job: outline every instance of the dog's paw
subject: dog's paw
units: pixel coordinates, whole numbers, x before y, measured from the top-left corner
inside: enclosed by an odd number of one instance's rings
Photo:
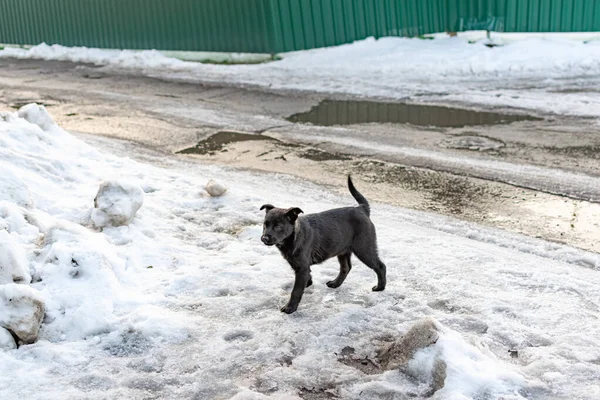
[[[326,285],[331,288],[337,288],[342,284],[335,282],[337,281],[334,280],[327,282]]]
[[[297,310],[297,306],[293,306],[293,305],[288,304],[283,307],[281,307],[280,311],[286,313],[286,314],[290,314],[296,311]]]
[[[374,292],[380,291],[384,291],[385,287],[386,286],[381,286],[377,285],[372,288],[372,291],[376,291]]]

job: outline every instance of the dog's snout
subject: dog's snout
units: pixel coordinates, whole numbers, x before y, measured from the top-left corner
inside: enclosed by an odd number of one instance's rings
[[[263,243],[268,245],[272,244],[272,237],[269,235],[263,235],[261,238],[261,239]]]

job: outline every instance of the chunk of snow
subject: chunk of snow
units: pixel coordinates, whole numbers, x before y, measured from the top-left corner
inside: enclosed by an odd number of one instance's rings
[[[110,180],[101,183],[97,194],[94,200],[94,209],[92,210],[91,219],[96,227],[116,226],[127,225],[131,222],[142,205],[144,200],[144,193],[141,187],[137,185],[127,182]]]
[[[413,376],[430,383],[436,391],[433,399],[440,399],[497,398],[502,395],[515,394],[517,398],[524,398],[516,393],[525,384],[525,380],[522,376],[507,365],[484,354],[480,350],[466,342],[459,333],[445,327],[435,321],[438,336],[434,343],[417,351],[407,365],[407,371]]]
[[[4,285],[0,285],[0,326],[1,326],[13,332],[21,342],[28,344],[37,341],[39,332],[45,311],[45,305],[41,295],[37,290],[25,285],[9,284]]]
[[[13,283],[29,283],[31,280],[27,259],[25,253],[20,244],[16,242],[8,232],[4,230],[0,230],[0,284]]]
[[[22,107],[18,111],[18,116],[33,124],[38,125],[43,131],[48,131],[57,126],[56,125],[44,106],[35,103],[31,103]]]
[[[226,186],[225,186],[221,183],[215,180],[211,179],[207,184],[205,188],[209,195],[213,197],[217,197],[221,196],[228,190]]]

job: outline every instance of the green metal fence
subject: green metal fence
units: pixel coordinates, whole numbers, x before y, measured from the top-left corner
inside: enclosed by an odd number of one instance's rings
[[[108,48],[274,53],[342,44],[372,36],[415,36],[429,33],[480,29],[511,32],[541,32],[600,31],[600,0],[143,0],[0,0],[0,43],[31,45],[42,43]]]

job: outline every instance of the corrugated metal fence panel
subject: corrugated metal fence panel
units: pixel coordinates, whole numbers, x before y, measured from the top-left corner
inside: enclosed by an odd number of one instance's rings
[[[41,43],[110,48],[149,49],[200,51],[226,51],[274,53],[343,44],[371,36],[416,36],[428,33],[482,29],[513,32],[600,31],[600,0],[168,0],[0,0],[0,43],[35,44]]]
[[[270,12],[270,0],[67,0],[0,0],[0,42],[31,45],[40,43],[109,48],[180,50],[270,52],[274,45]]]
[[[600,31],[600,1],[596,0],[501,0],[495,1],[490,0],[489,15],[503,21],[503,26],[493,29],[498,31],[513,32],[587,32]]]
[[[372,36],[376,37],[393,36],[416,36],[427,33],[447,31],[455,21],[451,21],[445,16],[449,9],[457,8],[455,5],[466,1],[438,0],[271,0],[272,12],[274,16],[274,28],[277,33],[277,52],[297,50],[342,44]]]

